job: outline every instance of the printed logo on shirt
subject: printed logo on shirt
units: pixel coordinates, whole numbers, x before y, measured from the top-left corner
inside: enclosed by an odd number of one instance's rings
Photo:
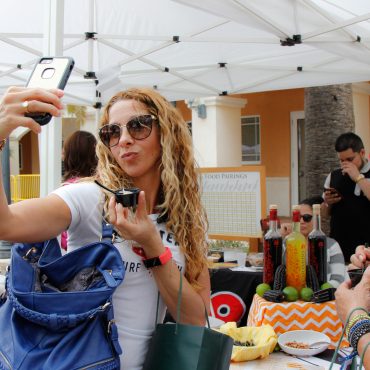
[[[116,240],[117,245],[121,243],[120,248],[126,273],[133,273],[144,272],[152,277],[151,269],[147,269],[141,260],[145,257],[145,253],[143,248],[138,244],[134,242],[130,242],[118,237]],[[173,233],[170,233],[165,230],[159,229],[158,231],[160,235],[164,245],[169,246],[180,246],[176,241]],[[181,273],[182,269],[183,271],[183,266],[178,264],[178,262],[176,262],[177,267]],[[178,253],[171,248],[172,252],[176,254]]]
[[[164,241],[175,246],[177,246],[179,245],[176,240],[175,242],[174,234],[172,233],[168,233],[164,230],[159,230],[159,232],[163,241]]]

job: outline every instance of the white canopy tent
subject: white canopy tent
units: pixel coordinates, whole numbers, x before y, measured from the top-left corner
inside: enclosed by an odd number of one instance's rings
[[[313,86],[370,80],[370,2],[366,0],[197,0],[134,0],[45,0],[41,1],[15,0],[0,0],[0,94],[10,85],[24,85],[35,62],[42,55],[52,54],[73,56],[77,65],[66,89],[65,102],[90,105],[106,101],[116,91],[131,86],[148,86],[156,88],[170,100],[193,99],[197,97]],[[60,140],[60,125],[53,124],[43,130],[41,152],[42,195],[59,185],[59,153],[52,150]]]

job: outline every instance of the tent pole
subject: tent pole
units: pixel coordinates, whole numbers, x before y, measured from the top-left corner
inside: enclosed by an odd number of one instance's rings
[[[3,184],[8,204],[11,204],[10,170],[10,161],[9,163],[10,153],[9,141],[8,139],[0,155],[1,158],[2,168]],[[10,251],[12,243],[6,241],[0,240],[0,259],[9,258],[10,256]]]
[[[94,71],[94,42],[95,41],[92,37],[87,40],[88,44],[88,71]],[[92,33],[96,32],[95,25],[95,4],[94,0],[90,0],[89,3],[89,27],[88,32]]]
[[[62,135],[62,119],[59,117],[54,117],[49,124],[43,127],[39,136],[40,180],[40,197],[45,196],[61,185],[61,157]],[[64,0],[44,0],[44,34],[43,55],[48,56],[59,56],[63,55],[64,6]]]

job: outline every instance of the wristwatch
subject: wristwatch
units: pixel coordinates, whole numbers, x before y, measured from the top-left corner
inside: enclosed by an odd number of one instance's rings
[[[360,182],[361,180],[365,178],[365,177],[361,172],[356,179],[355,182],[356,183]]]
[[[158,266],[164,265],[165,264],[172,258],[172,254],[170,249],[167,247],[165,247],[165,252],[160,255],[161,256],[156,257],[143,259],[143,262],[146,268],[152,268]]]

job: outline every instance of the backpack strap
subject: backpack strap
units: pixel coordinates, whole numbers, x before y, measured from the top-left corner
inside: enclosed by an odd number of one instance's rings
[[[123,353],[119,342],[118,333],[118,329],[114,319],[114,313],[112,304],[111,303],[107,311],[108,329],[107,331],[112,343],[114,349],[117,354],[120,355]],[[116,236],[116,232],[114,231],[113,226],[105,221],[103,216],[102,225],[102,233],[101,240],[107,239],[112,245]],[[99,271],[104,275],[106,279],[112,279],[112,284],[115,280],[105,271]]]
[[[100,241],[107,239],[112,243],[114,242],[116,234],[111,224],[106,222],[103,217],[102,224],[102,237],[101,235]]]

